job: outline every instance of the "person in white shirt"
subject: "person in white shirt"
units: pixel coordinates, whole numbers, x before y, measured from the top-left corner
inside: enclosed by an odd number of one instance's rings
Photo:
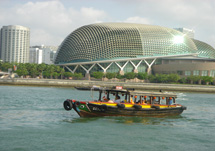
[[[121,103],[120,95],[119,97],[117,94],[116,98],[115,103]]]

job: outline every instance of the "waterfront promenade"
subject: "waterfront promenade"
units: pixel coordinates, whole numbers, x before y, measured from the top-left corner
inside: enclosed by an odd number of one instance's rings
[[[79,80],[70,80],[50,79],[25,79],[17,78],[15,79],[0,79],[0,85],[14,85],[33,86],[44,86],[63,87],[91,87],[95,85],[98,86],[107,87],[118,86],[122,86],[126,88],[133,88],[143,90],[154,90],[173,91],[192,92],[200,92],[211,93],[215,93],[215,86],[203,85],[174,84],[170,84],[152,83],[145,83],[137,82],[139,83],[133,82],[117,82],[113,81],[111,82],[99,81]]]

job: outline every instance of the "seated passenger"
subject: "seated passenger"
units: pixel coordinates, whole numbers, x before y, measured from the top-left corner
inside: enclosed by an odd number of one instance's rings
[[[104,96],[103,97],[103,102],[107,102],[109,99]]]
[[[134,102],[131,96],[130,99],[130,103],[133,104],[134,104]]]
[[[168,105],[172,105],[173,103],[172,97],[170,97],[168,103]]]
[[[147,104],[147,101],[146,100],[142,100],[142,104]]]
[[[156,97],[153,97],[152,104],[158,104],[158,100],[157,102]]]
[[[114,103],[114,101],[112,99],[111,101],[109,97],[107,102],[110,103]]]
[[[116,98],[115,103],[120,103],[121,101],[120,96],[117,95]]]

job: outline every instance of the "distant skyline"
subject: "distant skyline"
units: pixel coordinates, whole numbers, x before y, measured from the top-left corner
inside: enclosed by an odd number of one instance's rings
[[[58,46],[66,37],[68,35],[76,29],[82,26],[95,23],[106,22],[123,22],[156,25],[172,28],[178,28],[182,27],[195,30],[195,39],[205,42],[215,47],[215,0],[146,0],[0,0],[0,27],[10,25],[21,25],[30,28],[31,34],[31,40],[30,45],[51,45]]]

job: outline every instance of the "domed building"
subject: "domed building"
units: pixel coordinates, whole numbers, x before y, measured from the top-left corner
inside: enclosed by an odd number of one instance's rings
[[[174,29],[159,26],[139,24],[123,23],[99,23],[97,24],[92,24],[80,27],[67,36],[59,47],[55,60],[55,64],[63,66],[72,72],[83,72],[88,78],[90,73],[95,71],[112,72],[118,72],[123,75],[126,72],[132,72],[164,73],[179,73],[183,76],[184,72],[191,68],[181,69],[179,66],[188,61],[192,65],[196,61],[202,63],[208,62],[214,64],[215,52],[214,48],[203,42],[192,39],[180,32]]]

